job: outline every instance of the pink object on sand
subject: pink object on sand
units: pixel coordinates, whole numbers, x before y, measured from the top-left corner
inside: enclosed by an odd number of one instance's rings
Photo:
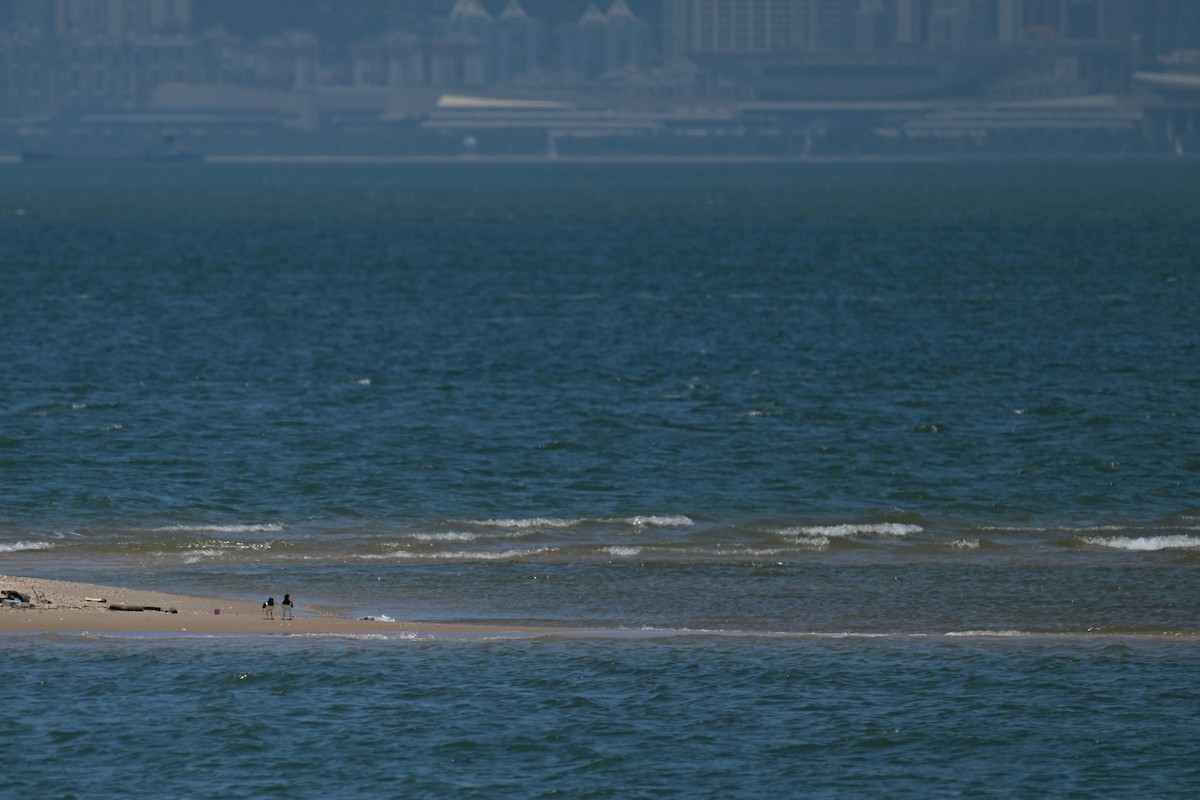
[[[217,609],[214,609],[214,615],[220,615],[221,611],[219,608],[215,608]]]

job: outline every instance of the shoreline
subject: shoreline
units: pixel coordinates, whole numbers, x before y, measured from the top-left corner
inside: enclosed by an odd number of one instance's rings
[[[519,635],[534,636],[578,634],[578,629],[525,626],[409,622],[380,617],[351,619],[304,606],[294,619],[281,619],[281,607],[276,604],[273,620],[266,617],[260,602],[177,594],[94,584],[0,574],[0,591],[7,590],[28,598],[28,604],[0,606],[0,635],[14,633],[90,632],[145,634],[251,634],[255,635],[304,634],[382,634]],[[113,606],[143,609],[121,611]]]
[[[658,639],[682,637],[764,640],[834,640],[847,639],[943,642],[1049,640],[1200,641],[1200,631],[1141,630],[1004,630],[1000,629],[921,631],[787,631],[709,630],[681,628],[628,628],[419,622],[393,619],[386,616],[351,618],[305,605],[294,619],[282,620],[278,604],[273,619],[266,618],[261,602],[169,593],[104,585],[0,574],[0,591],[16,592],[30,600],[22,605],[0,604],[0,637],[16,634],[239,636],[335,636],[408,639],[436,638],[478,640],[498,638],[529,639]],[[139,607],[144,610],[114,610],[112,606]]]
[[[156,160],[131,156],[60,156],[31,161],[18,154],[0,154],[0,164],[105,163],[128,164],[208,164],[235,165],[258,164],[295,165],[499,165],[572,164],[693,165],[716,164],[741,165],[759,164],[826,165],[862,164],[899,165],[931,165],[1051,163],[1087,164],[1190,163],[1200,162],[1200,154],[1083,152],[1079,153],[1032,152],[1028,153],[946,153],[911,155],[887,154],[852,154],[801,156],[743,154],[701,155],[629,154],[604,154],[548,156],[539,154],[483,155],[444,154],[410,155],[259,154],[212,154],[185,161]]]

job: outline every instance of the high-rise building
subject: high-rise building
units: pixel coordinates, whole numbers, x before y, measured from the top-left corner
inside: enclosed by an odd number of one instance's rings
[[[649,25],[633,13],[625,0],[613,0],[606,15],[608,30],[607,52],[610,69],[629,67],[640,70],[647,66],[650,43]]]
[[[54,5],[43,0],[0,0],[0,30],[27,35],[44,35],[54,32]]]
[[[1103,9],[1104,17],[1104,34],[1107,41],[1125,48],[1133,47],[1136,30],[1136,19],[1141,0],[1107,0]]]
[[[1100,41],[1106,39],[1104,5],[1101,0],[1073,0],[1061,3],[1062,24],[1060,30],[1065,39],[1080,41]]]
[[[787,50],[837,50],[849,48],[854,42],[855,24],[857,12],[862,5],[860,0],[794,0],[790,3],[791,19],[791,35]]]
[[[624,69],[638,70],[645,67],[650,46],[649,25],[635,15],[624,0],[613,0],[607,12],[603,12],[594,4],[589,5],[576,24],[563,27],[559,32],[560,60],[563,71],[591,78],[597,78]]]
[[[663,37],[665,54],[670,58],[699,54],[745,54],[779,52],[789,48],[792,22],[798,2],[794,0],[666,0],[663,10]]]
[[[1182,51],[1200,50],[1200,3],[1195,0],[1138,0],[1132,24],[1139,41],[1139,58],[1144,63],[1152,63]]]
[[[884,22],[883,4],[870,0],[863,7],[860,0],[663,0],[663,49],[666,60],[693,55],[718,54],[739,54],[744,55],[847,48],[855,44],[856,22],[861,7],[863,26],[868,33]]]
[[[96,40],[126,40],[158,33],[183,33],[190,27],[192,18],[192,0],[0,0],[0,29],[29,34],[54,35],[63,38],[90,38]]]
[[[429,76],[432,84],[440,86],[481,86],[491,79],[488,56],[492,49],[496,23],[492,16],[479,0],[457,0],[446,17],[439,21],[437,38],[429,46]]]
[[[53,0],[56,34],[66,36],[100,37],[114,39],[134,38],[164,31],[181,32],[188,28],[191,21],[191,0]]]
[[[1001,12],[1007,10],[999,0],[933,0],[928,7],[927,28],[927,44],[934,47],[962,48],[973,45],[995,43],[1001,40],[1000,26]]]
[[[1069,42],[1099,42],[1127,45],[1138,6],[1153,4],[1154,0],[1018,0],[1009,0],[1019,6],[1025,32],[1037,37]]]
[[[1022,0],[997,0],[996,7],[996,39],[998,43],[1010,45],[1022,42],[1023,18]]]
[[[475,39],[486,44],[490,39],[495,27],[495,22],[491,15],[478,0],[457,0],[443,24],[445,37],[449,39]]]
[[[352,83],[356,86],[396,86],[422,84],[425,80],[423,42],[414,35],[402,30],[392,30],[382,36],[350,44]]]
[[[885,8],[895,19],[894,45],[901,48],[973,46],[978,44],[1017,45],[1031,41],[1103,44],[1128,46],[1131,40],[1139,7],[1153,5],[1157,0],[1013,0],[885,0]]]
[[[607,61],[606,57],[608,25],[606,16],[594,4],[588,6],[576,25],[564,30],[560,43],[565,71],[593,78],[598,77],[607,71]]]
[[[917,46],[925,40],[921,32],[922,4],[921,0],[895,0],[895,45],[902,48],[912,48]]]
[[[539,63],[538,54],[537,27],[517,0],[509,0],[497,19],[497,26],[495,40],[494,77],[498,82],[505,83],[536,70]]]

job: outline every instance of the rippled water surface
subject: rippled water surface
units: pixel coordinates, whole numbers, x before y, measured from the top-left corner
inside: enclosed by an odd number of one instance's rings
[[[1129,797],[1189,797],[1200,781],[1194,741],[1196,650],[1173,643],[880,641],[851,639],[799,643],[706,641],[421,643],[322,640],[250,641],[41,640],[0,641],[6,658],[29,666],[0,685],[0,703],[24,724],[4,727],[9,790],[28,796],[399,797]]]
[[[304,606],[406,619],[559,625],[596,631],[568,639],[174,640],[56,634],[0,641],[20,675],[0,689],[6,719],[33,720],[2,734],[21,754],[4,777],[30,796],[779,796],[1193,796],[1200,787],[1188,724],[1200,709],[1191,679],[1200,629],[1200,224],[1200,171],[1188,163],[1096,165],[442,165],[438,166],[0,165],[0,572],[239,597],[293,593]]]

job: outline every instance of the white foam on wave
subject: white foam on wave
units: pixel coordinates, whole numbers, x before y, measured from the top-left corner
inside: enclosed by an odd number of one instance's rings
[[[192,564],[205,560],[213,560],[226,557],[235,552],[263,552],[271,549],[271,543],[221,542],[214,546],[206,546],[187,550],[183,563]],[[171,554],[159,553],[158,557],[169,558]]]
[[[272,543],[268,542],[251,542],[229,541],[221,541],[216,543],[213,547],[222,551],[264,551],[272,549]],[[201,548],[204,549],[213,549],[211,548]]]
[[[556,528],[572,527],[585,522],[585,520],[569,518],[552,518],[536,517],[534,518],[513,518],[489,519],[480,521],[475,524],[506,529]]]
[[[194,564],[205,560],[209,560],[221,557],[227,552],[223,549],[211,548],[206,548],[200,550],[190,551],[183,559],[184,564]]]
[[[948,542],[948,546],[952,549],[961,550],[975,550],[980,548],[981,544],[979,538],[970,538],[966,539],[959,539]]]
[[[829,537],[821,535],[813,536],[811,535],[802,541],[798,541],[797,544],[809,549],[820,550],[828,549],[831,541]]]
[[[831,541],[829,537],[824,535],[808,533],[797,529],[782,530],[780,534],[791,539],[790,545],[805,550],[824,550],[828,548]],[[785,552],[777,549],[768,548],[756,551],[764,555],[770,555]]]
[[[1112,532],[1129,530],[1129,526],[1125,526],[1108,524],[1109,525],[1079,526],[1058,525],[1052,526],[1007,526],[999,525],[980,526],[975,529],[986,532],[1029,533],[1057,533],[1064,532],[1069,533],[1092,532]]]
[[[594,518],[570,518],[548,517],[514,518],[496,518],[476,521],[471,524],[505,529],[570,528],[590,523],[621,524],[641,528],[681,528],[694,526],[694,521],[686,515],[656,515],[652,514],[608,519]]]
[[[794,552],[794,548],[784,548],[718,547],[708,551],[701,549],[691,551],[696,554],[709,554],[721,557],[728,557],[744,559],[759,559],[771,557],[788,555]],[[822,549],[821,545],[816,545],[812,542],[801,542],[802,549]]]
[[[833,537],[846,537],[858,535],[872,535],[894,537],[903,537],[919,533],[924,530],[921,526],[901,523],[866,523],[858,524],[851,523],[828,526],[808,526],[798,529],[804,533]]]
[[[898,632],[854,631],[791,631],[736,629],[668,628],[658,628],[647,626],[637,630],[638,633],[662,636],[691,636],[729,638],[772,639],[814,639],[823,640],[860,639],[864,640],[904,638],[924,635]]]
[[[637,527],[680,528],[692,526],[694,523],[692,519],[684,515],[651,515],[645,516],[639,515],[633,517],[621,519],[620,522]]]
[[[794,637],[803,638],[830,639],[882,639],[897,638],[897,634],[882,632],[835,631],[825,632],[818,631],[796,633]]]
[[[601,552],[616,557],[635,557],[642,553],[642,548],[638,547],[612,546],[602,548]]]
[[[1090,545],[1122,550],[1135,551],[1186,550],[1200,549],[1200,537],[1184,535],[1167,535],[1147,537],[1084,537],[1080,540]]]
[[[802,526],[783,529],[779,533],[784,536],[814,539],[823,539],[828,543],[829,538],[848,538],[856,536],[875,536],[901,538],[922,532],[924,530],[921,526],[901,523],[849,523],[844,524],[821,526]]]
[[[414,533],[407,536],[415,541],[428,542],[445,542],[468,541],[475,541],[481,538],[481,534],[465,532],[446,532],[442,533]]]
[[[54,543],[45,542],[23,541],[19,541],[9,544],[0,544],[0,553],[9,553],[25,551],[33,551],[49,549],[55,547]]]
[[[804,551],[822,551],[829,548],[829,536],[813,536],[809,534],[793,534],[789,547],[766,547],[751,549],[745,549],[744,554],[753,557],[770,557],[770,555],[789,555],[800,549]],[[729,554],[726,552],[718,551],[719,554]]]
[[[365,554],[358,557],[364,560],[399,559],[477,561],[511,560],[540,555],[552,552],[556,552],[557,548],[547,547],[538,548],[522,548],[499,551],[483,551],[475,552],[463,551],[430,553],[399,550],[386,554]]]
[[[338,640],[372,642],[382,642],[398,640],[406,640],[413,641],[434,638],[426,634],[402,629],[378,633],[350,633],[346,632],[326,633],[289,633],[289,637],[294,638],[320,640]]]
[[[152,532],[192,532],[201,533],[205,532],[224,533],[244,533],[281,532],[285,530],[285,526],[281,523],[233,524],[202,524],[185,524],[170,526],[163,526],[152,528]]]

